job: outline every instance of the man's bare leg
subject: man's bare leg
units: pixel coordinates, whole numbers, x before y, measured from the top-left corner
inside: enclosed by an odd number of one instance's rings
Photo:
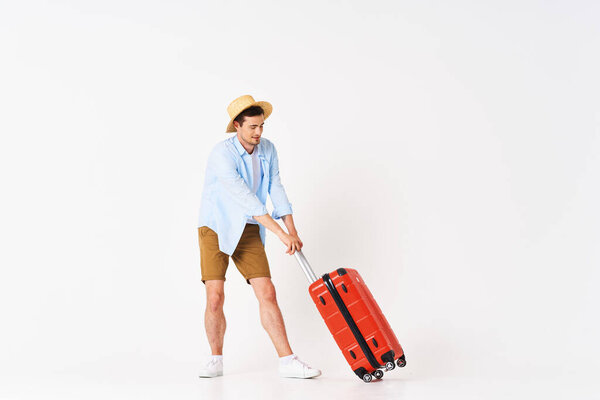
[[[259,277],[249,279],[259,303],[260,316],[262,325],[270,337],[274,345],[279,357],[290,355],[293,353],[288,340],[282,315],[277,303],[276,297],[275,288],[270,278],[266,277]]]
[[[223,312],[224,296],[224,280],[206,280],[205,284],[207,300],[205,315],[205,327],[207,336],[212,353],[212,355],[223,355],[223,343],[226,326],[226,320]]]

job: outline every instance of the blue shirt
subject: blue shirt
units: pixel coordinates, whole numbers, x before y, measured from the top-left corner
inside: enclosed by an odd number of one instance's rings
[[[208,159],[198,221],[198,227],[207,226],[218,234],[219,250],[231,256],[235,250],[245,227],[248,218],[267,214],[266,203],[267,195],[270,195],[274,208],[271,214],[273,219],[278,219],[287,214],[292,214],[292,208],[280,179],[277,152],[272,142],[262,136],[259,144],[255,146],[253,152],[257,152],[262,167],[263,175],[256,194],[251,190],[253,172],[251,155],[244,149],[236,135],[216,144],[211,152]],[[263,225],[259,223],[259,231],[262,242],[265,246],[266,230]]]

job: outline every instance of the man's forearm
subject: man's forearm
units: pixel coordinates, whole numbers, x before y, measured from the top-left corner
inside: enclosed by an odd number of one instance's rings
[[[297,234],[293,219],[292,214],[287,214],[283,216],[282,217],[283,221],[287,229],[289,234],[293,235]]]
[[[253,218],[268,229],[273,232],[278,236],[282,233],[286,233],[282,228],[269,214],[266,214],[261,216],[253,216]],[[289,234],[297,234],[297,233],[291,213],[286,215],[282,216],[282,218],[287,229]]]
[[[275,233],[278,237],[282,234],[285,234],[285,232],[279,224],[268,214],[269,213],[259,216],[254,216],[252,217],[266,228]]]

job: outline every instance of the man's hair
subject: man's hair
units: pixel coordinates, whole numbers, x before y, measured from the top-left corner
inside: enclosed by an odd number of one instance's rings
[[[240,128],[242,126],[246,116],[251,117],[253,116],[264,115],[264,110],[259,106],[251,106],[240,113],[234,120],[235,121],[236,121],[240,124]]]

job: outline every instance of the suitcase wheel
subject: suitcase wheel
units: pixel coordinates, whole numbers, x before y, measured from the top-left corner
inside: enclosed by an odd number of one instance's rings
[[[380,379],[383,378],[384,372],[380,370],[375,370],[377,371],[374,371],[373,375],[376,379]]]
[[[406,364],[405,355],[402,355],[397,361],[398,368],[399,367],[404,367]]]
[[[365,373],[362,378],[364,382],[368,383],[372,381],[373,377],[371,374],[367,373]]]
[[[387,363],[386,361],[385,367],[387,371],[393,370],[395,368],[395,364],[393,362],[389,361]]]

